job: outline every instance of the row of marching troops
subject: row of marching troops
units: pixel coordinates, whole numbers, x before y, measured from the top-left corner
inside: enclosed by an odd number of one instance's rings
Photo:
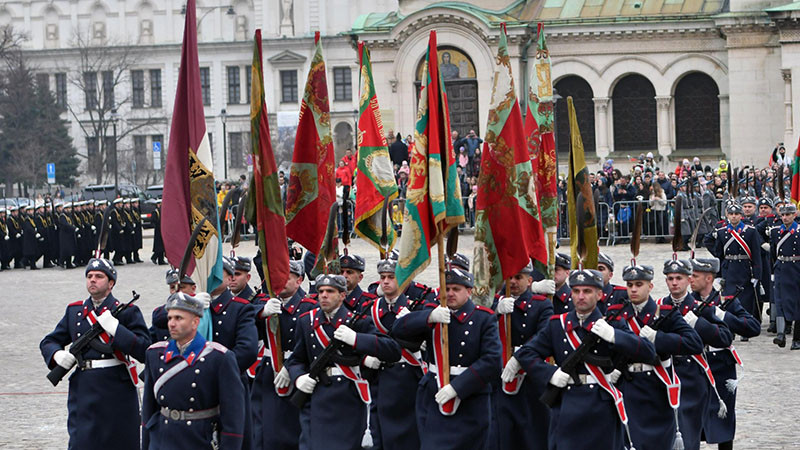
[[[85,265],[90,259],[100,239],[104,213],[109,206],[107,200],[70,202],[38,203],[19,208],[14,206],[0,209],[0,270],[26,268],[37,270],[41,259],[41,268],[61,267],[72,268]],[[119,198],[112,201],[107,242],[103,253],[107,259],[112,251],[114,264],[142,262],[137,252],[142,248],[142,223],[138,199],[127,199]]]
[[[173,270],[167,272],[164,304],[153,311],[149,329],[138,307],[124,307],[111,293],[118,276],[112,260],[92,259],[85,269],[88,299],[71,303],[57,326],[39,345],[49,368],[77,369],[71,377],[68,401],[70,448],[356,449],[360,448],[617,449],[698,449],[702,440],[732,449],[736,426],[735,407],[739,356],[733,344],[735,334],[747,340],[760,334],[760,317],[753,314],[753,293],[762,279],[758,261],[741,255],[764,249],[753,227],[743,223],[741,205],[730,204],[726,219],[706,239],[714,258],[670,259],[660,268],[670,295],[653,299],[655,268],[634,263],[622,269],[625,286],[612,285],[615,261],[601,252],[597,269],[570,270],[573,261],[565,254],[557,254],[554,280],[547,280],[530,264],[507,281],[509,291],[501,290],[490,307],[478,305],[471,298],[474,280],[467,257],[456,253],[447,263],[445,293],[414,282],[401,292],[395,276],[397,253],[377,262],[379,280],[364,286],[365,259],[352,253],[340,257],[341,274],[319,274],[306,294],[302,287],[307,270],[301,261],[290,260],[289,282],[274,298],[249,286],[251,266],[261,264],[242,257],[224,258],[224,282],[211,293],[197,292],[194,280]],[[784,222],[769,229],[771,252],[775,253],[776,298],[783,300],[783,318],[792,318],[781,281],[789,247],[800,261],[800,249],[784,236],[796,239],[795,206],[786,203],[780,210]],[[93,329],[100,331],[96,344],[77,355],[64,348]],[[141,411],[136,387],[140,377],[131,358],[145,364]],[[449,380],[442,376],[443,344],[449,353]],[[724,290],[715,289],[714,280],[721,272]],[[758,269],[744,271],[746,261]]]

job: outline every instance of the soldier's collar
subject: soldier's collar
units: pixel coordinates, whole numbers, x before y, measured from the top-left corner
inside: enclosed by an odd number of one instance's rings
[[[475,306],[471,299],[468,299],[462,307],[457,310],[452,312],[452,316],[461,323],[464,323],[471,315],[475,309]]]
[[[230,289],[225,289],[221,294],[211,301],[210,307],[215,313],[219,313],[224,310],[233,298],[233,294],[231,293]]]
[[[206,344],[205,338],[198,332],[186,348],[183,353],[180,353],[177,343],[174,339],[170,339],[164,355],[164,362],[167,363],[173,358],[178,357],[185,359],[190,366],[197,361],[199,355],[202,351]]]

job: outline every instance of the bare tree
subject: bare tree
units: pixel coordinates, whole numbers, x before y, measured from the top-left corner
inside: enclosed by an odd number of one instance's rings
[[[76,33],[71,46],[77,51],[77,61],[70,67],[64,69],[68,74],[69,83],[77,88],[84,95],[84,102],[68,103],[69,111],[79,125],[89,147],[86,155],[80,155],[87,159],[89,171],[94,177],[96,184],[113,178],[116,163],[115,156],[120,159],[118,168],[121,179],[129,178],[125,172],[129,164],[123,163],[122,156],[115,152],[117,145],[130,135],[164,121],[163,117],[157,118],[148,110],[137,111],[136,120],[116,120],[116,139],[113,128],[117,112],[132,105],[131,73],[140,62],[142,54],[137,52],[135,47],[129,44],[114,44],[96,45],[96,40],[88,34]]]

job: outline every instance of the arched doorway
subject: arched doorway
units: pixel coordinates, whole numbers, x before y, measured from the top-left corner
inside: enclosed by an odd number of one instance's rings
[[[689,150],[720,149],[720,121],[719,90],[713,79],[704,73],[694,72],[683,77],[676,86],[675,93],[675,108],[676,150]]]
[[[585,153],[590,154],[595,153],[595,126],[593,92],[592,88],[582,77],[571,75],[559,80],[554,86],[557,93],[561,98],[556,102],[556,143],[558,152],[568,154],[570,145],[570,134],[567,101],[567,97],[572,97],[584,147]]]
[[[643,76],[638,74],[630,74],[619,80],[614,88],[612,97],[614,139],[614,148],[615,152],[626,151],[653,151],[657,149],[657,125],[655,91],[651,82]]]
[[[470,130],[474,130],[479,137],[481,135],[479,122],[478,91],[475,66],[471,58],[460,49],[450,46],[438,46],[439,65],[441,73],[444,79],[450,115],[451,129],[458,131],[460,137],[464,137]],[[425,59],[423,55],[417,67],[415,82],[415,91],[418,95],[421,85],[421,79]]]
[[[335,125],[333,132],[334,149],[337,160],[343,156],[348,149],[353,150],[354,140],[352,131],[353,129],[350,123],[343,121]]]

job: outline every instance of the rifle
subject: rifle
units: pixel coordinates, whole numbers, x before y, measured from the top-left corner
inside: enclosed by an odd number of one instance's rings
[[[578,369],[586,363],[595,365],[599,367],[609,367],[613,366],[612,360],[607,357],[599,357],[593,354],[593,350],[601,340],[600,337],[593,333],[589,333],[583,340],[580,346],[564,360],[560,367],[560,369],[571,377],[575,385],[581,385]],[[559,402],[563,389],[554,385],[548,383],[546,391],[540,396],[539,400],[551,408]],[[606,315],[605,320],[609,322],[615,320],[623,308],[618,308]]]
[[[74,355],[77,361],[77,365],[82,365],[84,352],[90,347],[93,340],[105,331],[97,321],[88,332],[80,336],[69,348],[69,352]],[[61,366],[56,364],[54,368],[48,373],[47,378],[55,387],[72,368],[66,369]],[[133,303],[139,299],[140,295],[132,291],[133,298],[127,303],[121,303],[113,309],[111,313],[113,317],[118,318],[125,310],[133,305]]]
[[[319,382],[324,377],[323,383],[329,384],[325,372],[328,367],[337,362],[352,366],[358,365],[361,361],[361,357],[357,355],[354,357],[344,357],[338,352],[345,344],[338,340],[332,338],[329,344],[317,358],[310,364],[308,375]],[[300,409],[306,404],[311,395],[297,389],[290,398],[291,403]],[[365,311],[360,312],[352,315],[343,325],[353,328],[353,325],[359,320],[365,316]]]
[[[613,358],[613,362],[614,368],[620,371],[622,375],[626,380],[631,381],[632,377],[628,370],[629,358],[621,354],[619,354]],[[663,315],[659,315],[654,321],[648,324],[649,327],[657,331],[664,322],[672,313],[678,309],[677,307],[673,307],[669,312]],[[657,361],[654,361],[654,365],[660,364],[660,359],[656,356]],[[626,303],[630,303],[630,299],[626,299],[624,304]]]

